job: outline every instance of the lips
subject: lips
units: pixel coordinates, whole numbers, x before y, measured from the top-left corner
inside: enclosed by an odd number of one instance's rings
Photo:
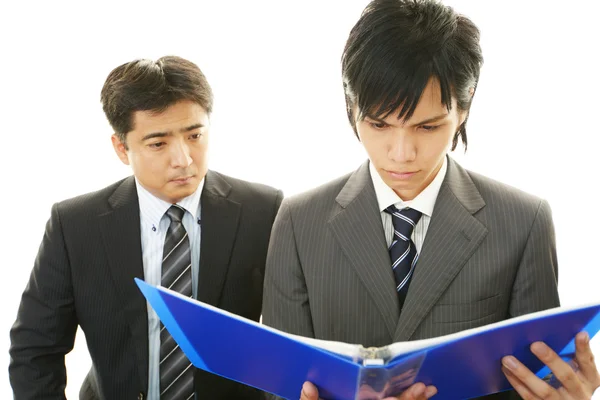
[[[394,179],[404,180],[409,179],[417,173],[419,171],[397,171],[385,170],[388,176],[389,176]]]
[[[169,180],[172,182],[179,183],[184,183],[188,181],[194,177],[192,176],[189,176],[185,177],[180,177]]]

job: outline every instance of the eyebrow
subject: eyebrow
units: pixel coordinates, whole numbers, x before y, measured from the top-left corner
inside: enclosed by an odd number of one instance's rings
[[[170,132],[153,132],[146,135],[142,138],[142,141],[144,141],[155,138],[162,137],[171,136],[172,132],[168,131]],[[204,127],[204,125],[200,123],[197,123],[181,129],[180,128],[179,132],[184,133],[188,132]]]
[[[412,124],[412,126],[416,126],[423,125],[429,123],[438,121],[448,116],[448,114],[440,114],[440,115],[426,119],[416,123]],[[388,124],[385,120],[380,118],[369,115],[366,115],[365,117],[377,122],[384,123]]]
[[[448,116],[447,112],[446,114],[441,114],[437,116],[430,118],[427,119],[414,124],[412,125],[414,126],[423,125],[429,123],[438,121]]]

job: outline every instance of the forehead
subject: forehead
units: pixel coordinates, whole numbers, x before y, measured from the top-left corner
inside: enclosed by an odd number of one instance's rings
[[[133,115],[133,131],[145,132],[152,131],[163,131],[168,132],[179,128],[196,124],[201,124],[207,126],[209,118],[207,112],[199,104],[189,101],[180,101],[159,112],[153,111],[136,111]]]
[[[430,80],[420,98],[413,114],[409,120],[424,120],[431,117],[446,114],[450,115],[457,110],[455,97],[452,95],[450,108],[442,102],[441,89],[438,80]]]
[[[430,78],[425,87],[418,100],[414,110],[410,118],[404,118],[405,122],[425,120],[434,116],[437,116],[445,114],[451,115],[457,112],[456,104],[457,104],[456,98],[452,94],[450,107],[443,103],[442,98],[442,93],[439,81],[435,78]],[[378,118],[383,118],[386,120],[397,120],[405,103],[401,102],[398,108],[387,114],[377,115],[367,114],[367,116]],[[374,107],[376,110],[378,107]]]

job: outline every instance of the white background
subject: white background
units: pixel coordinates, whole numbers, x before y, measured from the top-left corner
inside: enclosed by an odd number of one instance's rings
[[[103,115],[99,101],[101,85],[112,68],[135,58],[156,58],[169,54],[179,55],[198,63],[213,86],[216,100],[212,121],[211,168],[231,175],[276,186],[290,196],[355,169],[366,157],[346,120],[340,76],[340,58],[347,34],[368,1],[364,0],[343,1],[220,1],[120,2],[3,2],[0,6],[0,126],[2,134],[0,216],[1,269],[3,274],[0,365],[8,366],[9,329],[13,321],[53,202],[103,187],[130,173],[114,155],[110,142],[111,131]],[[454,155],[464,166],[550,200],[557,234],[561,301],[565,306],[599,300],[597,248],[600,237],[594,229],[600,225],[595,194],[598,180],[597,150],[599,143],[598,21],[600,7],[596,1],[518,1],[446,0],[448,4],[472,18],[481,29],[485,61],[468,128],[470,146],[466,156],[459,150]],[[74,351],[67,356],[68,377],[67,396],[73,400],[90,365],[83,335],[79,332]],[[7,372],[0,375],[0,398],[11,398]],[[594,341],[595,355],[600,356],[600,342]]]

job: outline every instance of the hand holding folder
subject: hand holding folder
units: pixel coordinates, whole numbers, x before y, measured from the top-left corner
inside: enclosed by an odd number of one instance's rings
[[[418,383],[413,385],[396,397],[387,397],[381,400],[420,400],[429,399],[437,393],[437,389],[433,386],[426,387],[423,383]],[[302,389],[300,400],[320,400],[318,390],[311,382],[305,382]],[[359,389],[358,397],[361,399],[379,399],[381,398],[380,394],[369,387],[363,388]]]
[[[576,337],[576,346],[577,350],[573,360],[566,362],[543,343],[536,343],[531,346],[533,352],[551,369],[553,373],[547,384],[541,380],[526,367],[516,360],[512,360],[507,356],[503,362],[506,366],[502,369],[514,389],[525,399],[535,398],[550,399],[590,399],[595,391],[600,385],[600,374],[594,362],[594,358],[589,343],[589,335],[585,332],[581,332]],[[437,389],[433,386],[426,387],[421,382],[413,385],[397,397],[389,397],[382,400],[414,400],[429,399],[437,393]],[[303,386],[300,400],[319,400],[318,389],[308,381]],[[358,397],[362,399],[379,399],[378,394],[368,386],[367,390],[360,389]]]
[[[136,278],[138,286],[165,326],[190,360],[196,367],[286,398],[297,399],[305,380],[318,386],[320,398],[342,400],[360,399],[369,389],[371,399],[379,399],[400,394],[416,382],[436,386],[438,393],[435,399],[455,399],[476,397],[511,389],[511,384],[502,372],[502,359],[511,354],[540,379],[550,374],[550,370],[529,349],[532,342],[543,341],[561,357],[567,358],[575,352],[574,336],[581,331],[587,331],[592,338],[600,329],[600,304],[571,308],[558,308],[519,317],[482,327],[437,338],[408,342],[401,342],[378,348],[365,348],[360,345],[312,339],[288,334],[189,298],[164,288],[152,286]]]
[[[575,341],[576,350],[574,354],[569,355],[569,361],[565,361],[550,348],[543,343],[538,342],[531,345],[531,350],[553,373],[548,384],[542,381],[517,360],[509,356],[503,358],[503,371],[511,384],[523,398],[528,399],[532,398],[555,399],[591,399],[594,392],[600,385],[600,375],[594,362],[594,358],[589,343],[590,335],[586,332],[581,332],[576,336]]]

